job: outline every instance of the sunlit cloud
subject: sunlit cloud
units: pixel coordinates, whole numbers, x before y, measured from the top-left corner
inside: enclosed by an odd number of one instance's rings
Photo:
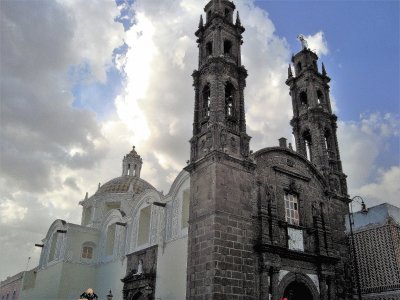
[[[23,207],[17,204],[10,200],[8,200],[1,203],[0,204],[0,222],[4,224],[16,222],[14,221],[22,221],[25,217],[26,214],[29,208]]]
[[[318,55],[327,55],[329,52],[327,40],[325,38],[323,30],[318,32],[312,35],[307,35],[305,38],[308,44],[309,48],[313,51]]]

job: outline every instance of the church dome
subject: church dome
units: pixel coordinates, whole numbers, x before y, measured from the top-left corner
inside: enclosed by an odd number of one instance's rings
[[[101,186],[100,185],[97,193],[126,193],[131,192],[137,195],[147,189],[151,189],[156,190],[153,186],[146,181],[140,178],[140,173],[143,161],[139,154],[135,151],[135,145],[132,149],[128,154],[124,156],[122,163],[122,176],[113,179]]]
[[[155,189],[151,184],[140,178],[135,176],[123,175],[123,176],[115,178],[102,185],[96,193],[126,193],[129,191],[135,193],[133,194],[138,194],[147,189]]]

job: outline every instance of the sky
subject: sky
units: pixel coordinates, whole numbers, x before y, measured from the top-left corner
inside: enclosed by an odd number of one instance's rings
[[[167,193],[172,182],[185,165],[189,155],[194,96],[191,74],[197,66],[198,51],[194,34],[206,1],[194,0],[101,0],[97,1],[73,0],[0,0],[0,266],[0,279],[37,265],[40,252],[33,244],[41,242],[52,222],[58,218],[74,223],[80,223],[81,208],[78,204],[87,193],[94,194],[99,184],[121,175],[121,159],[135,145],[144,162],[141,177]],[[291,55],[299,51],[298,34],[304,34],[311,49],[319,55],[319,67],[323,60],[331,80],[331,100],[338,118],[338,137],[343,169],[347,175],[350,196],[360,195],[369,206],[385,202],[399,205],[400,183],[400,82],[399,1],[271,1],[237,0],[236,4],[245,31],[243,35],[242,62],[249,72],[245,93],[247,132],[252,136],[251,149],[255,151],[265,147],[278,145],[278,137],[291,138],[291,102],[285,82]]]

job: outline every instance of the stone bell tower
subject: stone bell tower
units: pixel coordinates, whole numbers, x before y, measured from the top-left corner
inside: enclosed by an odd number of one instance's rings
[[[205,7],[206,18],[200,17],[199,27],[195,34],[198,38],[199,58],[198,70],[193,73],[195,96],[193,134],[191,141],[191,153],[189,165],[185,168],[191,175],[191,195],[189,225],[188,266],[187,273],[187,299],[218,299],[253,298],[255,283],[254,275],[255,269],[252,248],[252,184],[255,165],[249,158],[249,144],[250,138],[246,133],[244,101],[243,93],[247,71],[241,64],[241,49],[243,28],[238,15],[234,18],[235,5],[229,0],[212,0]]]
[[[347,196],[347,189],[346,176],[343,172],[340,157],[336,129],[337,131],[337,116],[332,111],[329,93],[329,85],[330,79],[327,74],[323,63],[321,72],[319,72],[317,64],[318,56],[308,48],[307,44],[302,36],[299,37],[302,42],[302,50],[292,57],[292,62],[294,66],[295,75],[293,75],[291,66],[289,66],[287,84],[290,88],[290,94],[292,98],[293,116],[291,123],[296,143],[297,152],[303,155],[314,164],[325,176],[330,185],[332,191],[343,196]]]

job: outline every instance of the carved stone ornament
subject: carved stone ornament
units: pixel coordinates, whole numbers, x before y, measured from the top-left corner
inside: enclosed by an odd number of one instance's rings
[[[296,184],[294,180],[290,180],[290,182],[288,188],[288,192],[290,193],[294,193],[298,194],[300,191],[299,187]]]

